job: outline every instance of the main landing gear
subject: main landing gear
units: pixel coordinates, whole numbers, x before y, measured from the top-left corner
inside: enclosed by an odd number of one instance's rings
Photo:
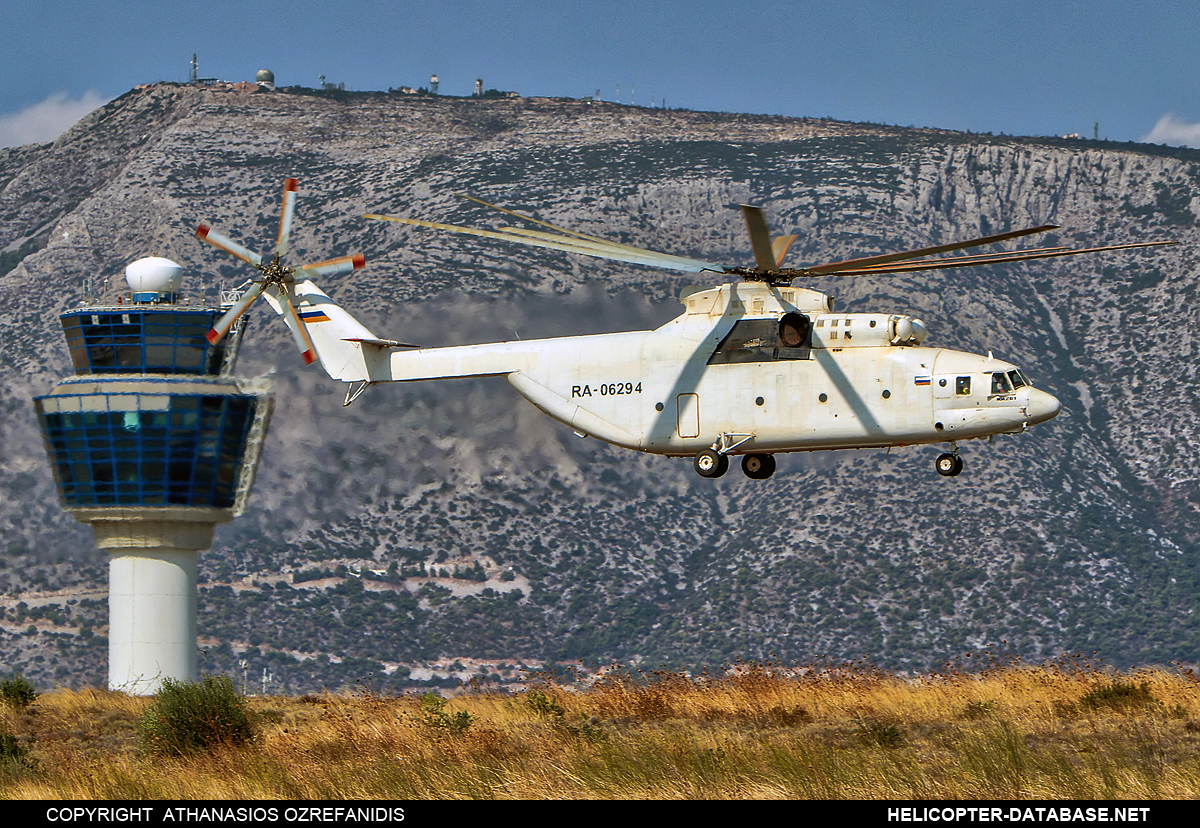
[[[772,454],[747,454],[742,457],[741,465],[743,473],[750,479],[760,480],[769,478],[774,472],[776,468],[776,462]]]
[[[704,449],[695,455],[694,464],[695,470],[700,476],[708,478],[716,478],[725,474],[729,467],[729,456],[712,449]],[[772,454],[747,454],[742,457],[741,464],[743,472],[748,478],[759,480],[769,478],[774,472],[776,468],[776,463]]]
[[[963,461],[957,452],[957,448],[951,453],[943,453],[939,455],[935,462],[935,468],[940,475],[947,477],[951,477],[956,476],[962,472],[964,467]]]
[[[694,459],[694,468],[700,476],[708,478],[717,478],[725,474],[728,469],[729,461],[727,456],[712,449],[704,449],[697,453]]]

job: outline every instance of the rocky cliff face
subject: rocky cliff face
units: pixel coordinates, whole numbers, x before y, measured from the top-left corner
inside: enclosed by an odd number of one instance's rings
[[[323,287],[381,334],[432,345],[652,327],[676,315],[675,294],[696,278],[366,221],[360,214],[381,211],[477,225],[494,217],[452,195],[462,190],[572,228],[645,247],[739,265],[751,259],[734,202],[763,204],[775,231],[800,234],[789,263],[816,263],[1055,222],[1063,227],[1046,243],[1087,246],[1173,237],[1180,246],[985,269],[820,281],[844,309],[914,312],[929,324],[929,343],[1008,358],[1065,402],[1062,416],[1028,434],[963,445],[968,471],[950,480],[932,472],[933,448],[785,456],[770,481],[698,479],[687,462],[643,456],[577,438],[519,399],[502,380],[376,387],[346,409],[340,387],[298,362],[284,328],[264,310],[254,311],[241,373],[275,371],[280,398],[250,511],[202,555],[201,631],[208,637],[205,669],[233,671],[239,657],[273,671],[277,688],[306,689],[377,675],[506,674],[501,665],[572,659],[714,666],[737,658],[858,659],[920,670],[983,648],[1033,660],[1083,650],[1119,664],[1195,659],[1200,642],[1195,318],[1200,153],[1141,145],[996,137],[818,121],[670,111],[541,99],[486,101],[298,91],[265,94],[159,85],[133,91],[88,117],[54,144],[0,151],[0,247],[15,266],[4,275],[0,482],[5,561],[3,630],[11,665],[49,682],[84,684],[102,681],[105,565],[89,534],[59,510],[29,401],[69,371],[57,314],[120,278],[125,264],[142,255],[165,255],[185,265],[193,297],[242,282],[248,269],[191,236],[201,219],[258,250],[271,247],[283,178],[302,180],[293,245],[298,262],[361,250],[369,267]]]

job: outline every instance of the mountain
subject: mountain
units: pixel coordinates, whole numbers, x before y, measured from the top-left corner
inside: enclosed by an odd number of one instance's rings
[[[270,678],[274,690],[515,675],[518,666],[568,661],[696,668],[764,658],[796,663],[867,660],[884,668],[926,670],[956,659],[1041,659],[1086,652],[1117,666],[1195,660],[1200,644],[1200,464],[1195,325],[1200,152],[1149,145],[999,136],[805,119],[651,109],[596,102],[537,98],[483,99],[158,84],[134,90],[93,113],[54,143],[0,151],[0,248],[4,255],[0,408],[7,448],[0,458],[4,664],[44,683],[78,686],[104,682],[106,559],[58,504],[30,401],[71,371],[57,315],[111,282],[138,256],[164,255],[185,265],[188,295],[209,299],[246,279],[248,267],[193,238],[200,220],[258,250],[271,247],[283,178],[300,178],[294,262],[363,251],[369,266],[322,286],[381,335],[434,345],[655,327],[680,312],[675,296],[697,277],[367,221],[363,212],[397,213],[457,224],[485,224],[495,215],[452,195],[463,191],[592,235],[708,260],[746,265],[751,257],[736,203],[762,204],[775,232],[800,234],[788,262],[795,265],[919,247],[1051,222],[1062,228],[1037,242],[1081,247],[1170,238],[1180,246],[968,270],[816,280],[846,310],[914,313],[930,327],[929,344],[1008,358],[1064,402],[1063,414],[1025,434],[963,444],[965,474],[943,479],[932,470],[936,447],[783,456],[771,480],[699,479],[688,461],[641,455],[579,438],[523,401],[500,379],[373,387],[347,408],[341,386],[301,363],[283,326],[261,305],[254,309],[238,373],[274,373],[279,400],[249,509],[201,555],[200,623],[204,670]]]

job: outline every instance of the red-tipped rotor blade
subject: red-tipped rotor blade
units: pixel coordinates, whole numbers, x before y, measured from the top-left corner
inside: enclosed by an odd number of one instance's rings
[[[201,240],[227,252],[244,261],[257,266],[261,263],[262,257],[230,239],[214,231],[207,224],[199,224],[195,234]]]
[[[294,178],[287,178],[284,184],[280,222],[275,253],[281,257],[287,253],[289,248],[289,239],[294,213],[298,180]]]
[[[307,366],[317,359],[314,345],[307,331],[306,324],[296,311],[288,291],[281,289],[280,294],[284,310],[289,321],[289,325],[296,343],[301,352],[302,359]]]
[[[227,333],[263,291],[266,285],[265,281],[255,283],[230,310],[225,313],[214,325],[206,335],[209,342],[214,344]]]
[[[319,278],[347,273],[365,266],[365,257],[361,254],[355,254],[297,268],[297,272],[308,278]]]

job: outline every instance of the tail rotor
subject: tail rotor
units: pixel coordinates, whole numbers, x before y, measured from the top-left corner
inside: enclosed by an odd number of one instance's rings
[[[295,304],[296,275],[309,279],[333,276],[348,273],[365,265],[364,255],[357,254],[293,268],[283,265],[281,259],[288,251],[299,181],[293,177],[284,181],[279,227],[273,256],[267,260],[235,241],[214,231],[206,224],[200,224],[195,235],[203,241],[254,266],[259,272],[246,292],[214,325],[207,334],[208,341],[214,344],[229,332],[238,320],[264,292],[270,291],[279,297],[282,310],[305,364],[310,364],[318,358],[303,315],[297,312]]]

